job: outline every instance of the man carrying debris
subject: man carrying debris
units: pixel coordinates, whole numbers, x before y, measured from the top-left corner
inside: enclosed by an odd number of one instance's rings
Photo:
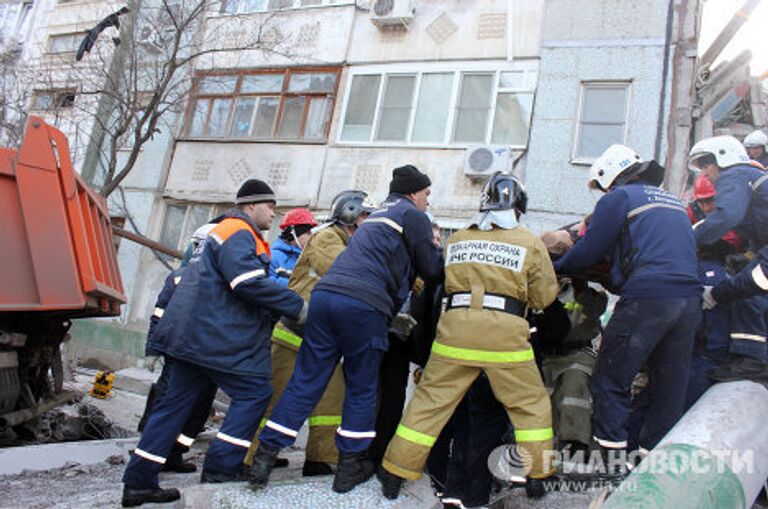
[[[449,237],[445,250],[445,290],[448,298],[447,309],[441,317],[430,357],[420,381],[384,457],[381,475],[383,495],[390,499],[398,498],[404,479],[420,479],[428,455],[442,429],[469,388],[481,373],[485,373],[495,396],[503,405],[515,428],[515,437],[523,456],[529,459],[526,489],[529,496],[538,497],[544,495],[544,481],[555,471],[547,458],[553,444],[550,401],[541,379],[529,340],[529,325],[524,316],[527,308],[542,309],[552,303],[559,291],[551,261],[541,240],[518,224],[519,215],[526,211],[527,197],[520,183],[515,177],[497,173],[485,185],[481,199],[480,214],[473,224]]]
[[[177,489],[160,489],[157,477],[178,435],[197,401],[212,381],[231,397],[231,402],[226,419],[208,450],[203,467],[201,482],[224,482],[239,479],[242,462],[259,421],[271,397],[269,343],[275,316],[284,315],[303,321],[306,304],[295,292],[280,286],[268,277],[269,246],[260,233],[269,227],[274,216],[275,196],[270,187],[262,181],[251,179],[243,184],[237,194],[236,205],[212,231],[192,258],[154,334],[167,338],[167,351],[175,360],[167,392],[149,418],[141,439],[123,476],[124,488],[122,503],[125,508],[149,502],[168,502],[181,498]]]
[[[691,150],[689,156],[690,164],[699,168],[703,175],[716,187],[715,210],[694,227],[697,244],[707,247],[717,242],[732,229],[739,234],[752,252],[760,252],[757,258],[747,265],[733,280],[720,283],[715,288],[707,287],[704,295],[705,305],[708,309],[720,302],[726,302],[768,291],[766,264],[768,260],[768,173],[750,163],[750,158],[741,144],[733,136],[718,136],[698,141]],[[711,376],[718,381],[749,379],[760,381],[768,380],[768,354],[765,331],[760,334],[743,334],[739,337],[732,337],[730,358],[727,363],[713,370]],[[763,317],[755,317],[754,323],[763,323]]]
[[[662,182],[664,169],[654,161],[643,162],[635,151],[623,145],[612,145],[596,160],[590,169],[590,187],[597,188],[605,193],[598,202],[585,234],[566,255],[554,262],[556,271],[561,274],[581,274],[611,255],[611,283],[621,296],[603,336],[591,387],[594,402],[593,435],[611,475],[623,473],[628,434],[627,424],[631,403],[630,388],[635,375],[647,364],[650,382],[646,389],[649,402],[648,416],[639,435],[640,449],[652,449],[683,413],[694,334],[701,318],[701,285],[698,278],[695,242],[685,207],[676,197],[658,187]]]

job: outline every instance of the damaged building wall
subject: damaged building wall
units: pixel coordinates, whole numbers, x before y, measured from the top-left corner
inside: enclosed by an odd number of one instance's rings
[[[624,1],[587,1],[575,2],[560,0],[547,2],[543,26],[540,82],[534,111],[526,176],[532,212],[528,214],[527,223],[535,230],[551,229],[579,219],[592,209],[600,195],[587,189],[589,166],[600,153],[612,143],[622,143],[635,148],[643,158],[653,158],[656,140],[666,118],[659,118],[664,62],[665,32],[668,2],[664,0],[642,2]]]

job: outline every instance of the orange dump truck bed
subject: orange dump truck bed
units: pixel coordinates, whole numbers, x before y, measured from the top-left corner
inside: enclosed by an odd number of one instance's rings
[[[89,188],[72,167],[67,140],[61,132],[46,124],[40,117],[30,117],[21,150],[0,149],[0,296],[0,313],[23,311],[69,311],[72,317],[118,315],[125,300],[112,234],[109,215],[105,199]]]

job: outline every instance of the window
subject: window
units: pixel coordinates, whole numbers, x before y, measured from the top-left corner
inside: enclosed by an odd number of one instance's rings
[[[65,108],[71,108],[74,104],[76,97],[75,91],[71,90],[49,90],[47,91],[37,91],[33,94],[31,109],[43,111],[53,110],[57,110]]]
[[[525,147],[527,142],[536,74],[534,70],[509,71],[491,71],[472,72],[449,71],[397,73],[353,74],[349,85],[339,142],[358,143],[395,143],[440,145],[451,144],[490,143]]]
[[[629,83],[582,83],[581,101],[576,143],[574,151],[574,160],[588,162],[593,160],[612,144],[619,143],[625,143],[626,131],[626,123]]]
[[[166,206],[159,242],[166,246],[183,252],[186,249],[192,235],[196,229],[205,224],[232,206],[227,204],[219,204],[215,205],[207,204],[175,202],[168,202]]]
[[[30,15],[33,5],[32,1],[26,1],[19,3],[0,3],[0,42],[4,42],[3,37],[10,36],[19,39],[23,39],[27,34],[29,27]]]
[[[347,3],[351,3],[337,0],[222,0],[221,5],[220,12],[226,14],[233,14],[273,10],[278,10],[305,7]]]
[[[338,69],[303,70],[232,75],[213,75],[201,76],[197,83],[197,90],[190,115],[187,132],[190,137],[266,140],[290,140],[321,141],[326,140],[338,77]]]
[[[49,37],[48,53],[53,54],[76,52],[81,42],[86,34],[83,32],[76,33],[53,35]]]

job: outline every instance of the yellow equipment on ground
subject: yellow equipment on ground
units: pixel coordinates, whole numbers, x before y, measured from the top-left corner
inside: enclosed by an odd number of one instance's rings
[[[111,371],[99,371],[94,378],[93,386],[90,392],[91,396],[101,399],[108,399],[115,379],[115,374]]]

